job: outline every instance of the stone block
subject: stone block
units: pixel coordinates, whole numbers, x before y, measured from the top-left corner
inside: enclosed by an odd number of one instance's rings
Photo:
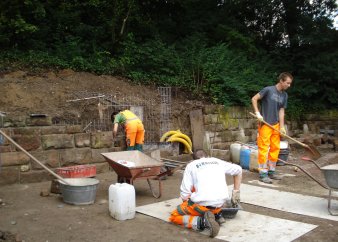
[[[220,123],[219,119],[219,115],[217,114],[208,114],[203,116],[204,124],[205,125],[209,124],[213,124]]]
[[[223,108],[223,106],[219,105],[207,105],[203,107],[203,114],[215,114],[219,113],[219,110]]]
[[[4,185],[16,183],[19,183],[20,177],[20,167],[18,166],[15,166],[11,167],[1,167],[0,178],[0,185]]]
[[[244,130],[245,136],[250,136],[254,133],[258,131],[255,129],[246,129]]]
[[[6,153],[2,153],[1,156],[2,167],[7,166],[16,166],[28,164],[30,160],[30,156],[29,158],[25,153],[21,152],[10,152]]]
[[[216,143],[212,145],[213,150],[214,149],[227,150],[230,148],[231,142],[222,142],[220,143]]]
[[[70,134],[81,133],[83,132],[82,127],[81,125],[69,125],[71,126],[66,126],[66,133]]]
[[[3,122],[3,126],[4,128],[13,127],[22,127],[26,126],[25,119],[26,118],[20,117],[8,117],[8,116],[4,118]]]
[[[68,149],[60,150],[60,162],[61,166],[67,166],[75,164],[87,164],[91,162],[92,160],[92,156],[91,149],[89,148],[77,148],[75,149]]]
[[[230,159],[230,154],[229,150],[213,149],[211,149],[211,156],[214,157],[215,157],[222,160],[229,161]]]
[[[205,129],[206,131],[215,132],[220,132],[225,130],[225,127],[221,124],[208,124],[210,125],[205,125]]]
[[[237,129],[239,126],[239,122],[237,118],[231,118],[228,113],[221,113],[219,117],[220,118],[219,121],[222,125],[224,130],[230,129]]]
[[[32,171],[25,172],[21,172],[20,175],[20,183],[33,183],[46,181],[50,181],[54,179],[55,177],[45,170],[30,170]]]
[[[90,134],[88,133],[79,133],[74,135],[75,141],[75,146],[80,148],[85,147],[89,147],[90,145]]]
[[[216,136],[212,138],[211,137],[210,142],[211,144],[216,143],[222,142],[222,140],[223,142],[222,137],[218,136]]]
[[[52,124],[52,118],[48,116],[44,117],[30,117],[26,119],[26,125],[29,126],[51,126]]]
[[[105,158],[101,155],[101,153],[105,153],[112,152],[109,148],[104,148],[102,149],[91,149],[92,161],[93,162],[95,163],[100,162],[105,162]]]
[[[0,145],[0,156],[1,154],[1,153],[10,152],[15,148],[11,149],[13,148],[9,145]]]
[[[94,165],[96,165],[96,173],[98,174],[108,172],[110,171],[110,165],[106,162],[102,163],[98,163]]]
[[[64,126],[58,126],[54,125],[54,126],[41,127],[41,135],[58,134],[65,134],[66,132],[66,127]]]
[[[74,135],[72,134],[54,134],[50,135],[45,135],[41,136],[42,144],[43,149],[47,150],[48,149],[56,149],[73,148],[74,146]]]
[[[235,119],[242,119],[247,117],[247,109],[243,107],[233,106],[234,107],[230,107],[226,109],[226,111],[229,115],[230,118]]]
[[[60,161],[59,154],[59,150],[42,150],[38,151],[33,151],[31,154],[39,161],[43,164],[47,166],[52,168],[56,168],[61,166]],[[31,161],[31,166],[33,170],[39,170],[44,169],[38,163],[32,160]]]
[[[222,142],[226,142],[233,141],[232,131],[225,131],[220,134],[220,135]]]
[[[41,140],[39,135],[14,135],[13,138],[13,140],[17,143],[24,149],[27,151],[30,151],[35,150],[40,148],[41,144]],[[15,148],[19,151],[21,149]]]
[[[122,151],[124,150],[120,147],[112,147],[108,149],[110,153],[111,152],[117,152]]]
[[[95,149],[106,148],[110,148],[112,145],[112,133],[110,132],[97,132],[95,133],[91,133],[91,148]]]
[[[257,126],[257,121],[253,119],[242,119],[238,120],[239,123],[238,124],[239,128],[249,129],[256,128]]]
[[[20,128],[13,128],[12,131],[13,129],[13,134],[16,135],[33,135],[35,136],[40,135],[40,128],[28,127],[22,127]]]

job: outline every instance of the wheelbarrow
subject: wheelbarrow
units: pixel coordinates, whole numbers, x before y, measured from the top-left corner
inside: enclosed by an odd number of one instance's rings
[[[164,165],[164,163],[155,159],[154,159],[139,151],[135,150],[136,151],[125,151],[117,152],[101,153],[101,154],[117,174],[117,183],[127,183],[133,185],[136,179],[146,179],[153,196],[157,198],[161,197],[162,193],[162,188],[161,177],[162,177],[171,173],[175,170],[166,171],[162,172],[161,169]],[[155,192],[150,181],[150,180],[154,180],[158,181],[158,193]],[[175,171],[184,167],[184,165],[181,165],[177,167],[176,166]]]
[[[333,216],[338,216],[338,213],[333,212],[331,206],[331,201],[332,197],[331,197],[333,189],[334,190],[338,190],[338,164],[333,164],[322,167],[321,167],[313,160],[307,157],[303,157],[300,159],[314,163],[317,168],[318,168],[323,172],[327,186],[318,180],[300,166],[296,164],[287,162],[279,159],[278,160],[286,164],[287,165],[295,166],[301,170],[316,182],[321,186],[324,188],[329,190],[328,205],[328,212]]]
[[[329,190],[328,205],[328,210],[330,214],[334,216],[338,216],[338,213],[334,213],[332,210],[331,205],[331,199],[332,191],[334,190],[338,190],[338,164],[326,165],[328,166],[321,167],[313,160],[308,157],[303,157],[300,159],[314,163],[317,168],[318,168],[323,172],[327,185],[322,183],[313,176],[303,168],[300,166],[296,164],[288,162],[278,158],[278,161],[283,163],[286,165],[294,166],[300,169],[301,170],[313,180],[318,183],[318,184],[324,188]],[[257,148],[241,142],[237,141],[235,142],[247,146],[253,149],[257,149]]]

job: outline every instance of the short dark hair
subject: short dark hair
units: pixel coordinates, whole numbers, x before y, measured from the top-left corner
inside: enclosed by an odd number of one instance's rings
[[[288,76],[292,81],[293,79],[293,77],[291,73],[287,72],[282,72],[278,77],[278,83],[281,79],[283,82],[287,80],[286,79]]]
[[[120,112],[118,111],[114,111],[113,113],[112,111],[111,118],[111,122],[114,123],[115,116]]]
[[[193,154],[193,158],[195,159],[199,159],[207,156],[207,154],[203,149],[200,149],[196,150]]]

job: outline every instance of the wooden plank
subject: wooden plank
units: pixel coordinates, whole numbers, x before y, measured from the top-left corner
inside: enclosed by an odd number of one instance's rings
[[[198,149],[203,149],[203,142],[205,134],[204,128],[204,124],[203,117],[202,109],[197,109],[199,110],[194,110],[190,111],[190,120],[192,135],[193,151],[197,150]]]

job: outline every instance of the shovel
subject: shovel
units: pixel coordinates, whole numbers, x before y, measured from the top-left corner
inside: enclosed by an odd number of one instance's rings
[[[65,183],[65,184],[70,185],[67,181],[57,174],[55,173],[50,169],[33,156],[27,151],[18,144],[1,130],[0,129],[0,134],[1,134],[8,140],[18,148],[22,151],[28,156],[36,162],[46,170],[58,179]]]
[[[309,156],[315,160],[316,160],[321,157],[321,155],[319,151],[312,145],[308,145],[301,142],[285,134],[282,134],[279,130],[275,129],[275,128],[265,121],[264,120],[260,120],[258,121],[262,122],[269,127],[277,132],[284,137],[285,137],[297,143],[308,150],[310,152],[309,155]],[[257,116],[254,114],[250,112],[249,113],[249,114],[257,119]]]

